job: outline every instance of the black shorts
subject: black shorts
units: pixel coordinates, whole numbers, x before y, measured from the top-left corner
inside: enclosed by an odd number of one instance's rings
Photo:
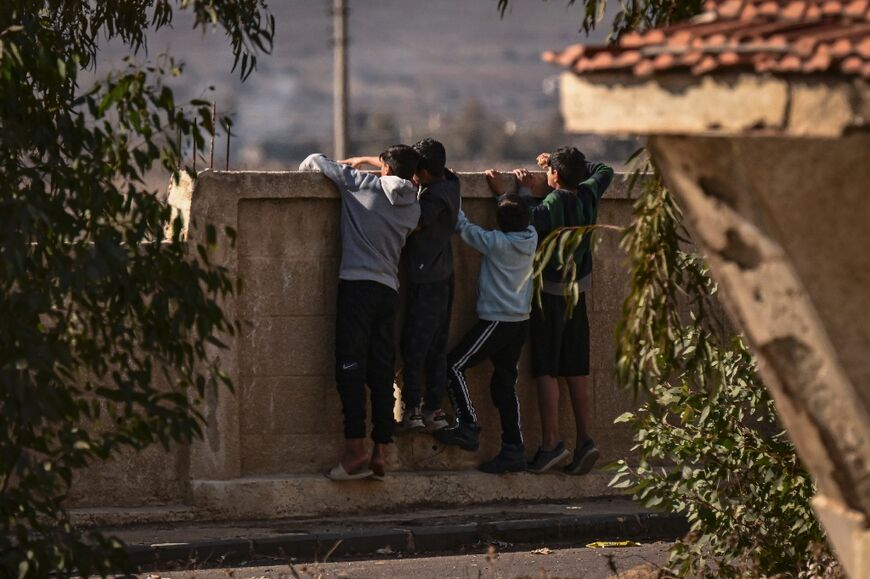
[[[549,375],[554,376],[587,376],[590,372],[590,335],[585,296],[583,291],[574,310],[572,319],[565,319],[566,310],[565,297],[541,293],[541,309],[538,305],[534,299],[531,314],[531,353],[532,369],[534,377]]]

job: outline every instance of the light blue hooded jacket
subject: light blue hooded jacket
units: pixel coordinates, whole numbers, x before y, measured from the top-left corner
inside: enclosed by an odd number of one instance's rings
[[[488,321],[519,322],[529,319],[531,303],[533,261],[537,243],[537,235],[534,227],[530,226],[525,230],[517,232],[503,232],[499,230],[487,230],[470,222],[461,210],[457,221],[456,230],[464,241],[483,255],[478,284],[477,312],[480,319]]]

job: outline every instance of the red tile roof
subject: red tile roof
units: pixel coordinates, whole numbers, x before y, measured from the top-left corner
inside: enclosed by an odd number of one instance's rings
[[[870,0],[707,0],[704,13],[688,21],[640,33],[628,33],[613,45],[573,45],[559,52],[545,52],[542,59],[582,74],[606,72],[625,72],[638,76],[645,76],[665,71],[685,70],[697,75],[717,71],[740,69],[788,74],[808,74],[829,72],[870,79]]]

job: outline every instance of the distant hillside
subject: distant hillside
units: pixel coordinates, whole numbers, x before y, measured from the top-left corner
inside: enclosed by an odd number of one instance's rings
[[[540,61],[540,52],[582,40],[578,30],[581,9],[567,6],[567,1],[513,0],[513,11],[500,20],[494,0],[348,0],[349,14],[352,147],[359,154],[398,140],[408,142],[429,135],[454,144],[451,162],[455,165],[509,164],[516,159],[526,159],[532,147],[552,148],[565,140],[558,117],[557,69]],[[278,24],[274,53],[261,59],[259,70],[243,84],[229,70],[232,61],[227,42],[217,32],[204,35],[190,31],[190,20],[179,19],[173,30],[163,30],[149,38],[149,56],[153,57],[168,49],[186,63],[183,81],[175,86],[180,97],[215,99],[221,113],[233,113],[238,135],[233,142],[232,167],[294,166],[310,150],[332,151],[332,69],[330,0],[272,0],[269,4]],[[580,139],[591,155],[610,153],[617,162],[634,144],[605,142],[596,136]],[[117,64],[124,53],[116,47],[108,47],[102,58],[101,69]],[[606,26],[591,38],[600,42],[606,34]],[[477,141],[461,136],[461,131],[476,132]]]

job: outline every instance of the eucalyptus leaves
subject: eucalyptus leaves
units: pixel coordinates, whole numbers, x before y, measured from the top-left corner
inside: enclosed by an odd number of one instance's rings
[[[145,46],[146,30],[170,25],[175,8],[191,11],[197,28],[221,27],[226,32],[243,78],[256,67],[256,54],[269,48],[275,25],[261,0],[146,0],[135,2],[103,2],[63,0],[4,0],[0,6],[0,323],[0,576],[34,577],[113,572],[121,565],[121,543],[93,534],[85,539],[74,529],[65,510],[65,497],[77,471],[120,452],[156,444],[187,443],[201,434],[202,418],[195,403],[209,390],[231,383],[207,348],[221,346],[220,336],[235,333],[237,325],[222,314],[221,300],[237,289],[225,270],[208,261],[218,234],[232,236],[233,231],[207,228],[206,242],[190,252],[181,239],[181,221],[171,219],[170,208],[145,183],[147,171],[164,168],[164,175],[182,168],[183,142],[203,148],[205,134],[213,131],[210,103],[192,101],[183,111],[162,79],[181,74],[181,66],[168,57],[140,65],[129,59],[125,68],[89,86],[80,86],[78,74],[98,57],[98,40],[117,39],[135,53]]]

